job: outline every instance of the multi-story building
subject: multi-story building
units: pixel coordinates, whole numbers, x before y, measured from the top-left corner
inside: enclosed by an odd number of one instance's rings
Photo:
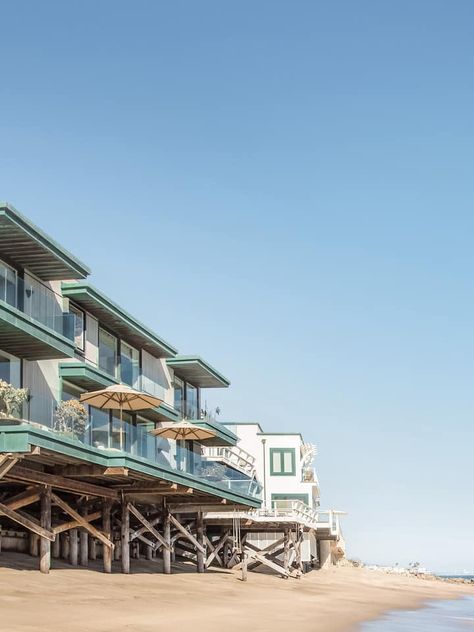
[[[301,529],[300,561],[306,566],[316,564],[323,566],[330,564],[332,556],[342,553],[343,543],[339,520],[341,512],[321,511],[319,481],[313,465],[317,447],[304,441],[300,433],[278,433],[264,432],[260,424],[255,422],[248,423],[226,422],[226,426],[239,438],[238,446],[204,448],[206,459],[219,462],[248,474],[249,480],[254,480],[262,485],[262,506],[258,509],[239,512],[240,519],[246,526],[246,544],[262,551],[271,551],[273,562],[284,559],[284,533],[298,525]],[[225,527],[229,520],[226,515],[213,512],[207,515],[208,522]],[[271,547],[281,542],[279,555],[273,554],[279,550]]]
[[[78,479],[74,488],[91,491],[91,484],[97,499],[120,499],[120,494],[127,490],[129,501],[140,505],[163,503],[195,506],[221,504],[260,507],[259,487],[246,488],[229,468],[220,468],[218,475],[201,458],[202,446],[235,446],[238,437],[201,409],[202,389],[228,388],[230,381],[199,356],[179,355],[175,348],[88,282],[91,270],[8,204],[0,204],[0,379],[12,386],[27,388],[28,399],[21,409],[0,419],[0,477],[11,486],[12,493],[33,482],[47,489],[70,493],[72,476]],[[88,419],[82,436],[74,438],[56,431],[56,413],[61,401],[80,398],[82,393],[102,389],[115,384],[124,384],[157,397],[161,402],[157,407],[133,413],[87,407]],[[149,432],[161,424],[190,419],[195,425],[212,430],[213,436],[205,441],[173,441],[156,437]],[[20,515],[10,513],[9,521],[26,528]]]
[[[298,559],[309,562],[317,557],[315,532],[325,526],[319,512],[319,484],[312,465],[315,450],[297,434],[265,434],[258,424],[221,424],[203,404],[205,389],[227,388],[231,382],[199,356],[184,355],[89,282],[90,269],[8,204],[0,204],[0,379],[4,385],[27,389],[27,401],[12,414],[0,396],[0,478],[3,486],[2,519],[3,549],[36,550],[40,541],[42,569],[48,570],[50,553],[84,563],[97,542],[103,543],[104,570],[111,571],[111,550],[121,551],[122,569],[128,573],[130,550],[141,546],[151,558],[162,550],[165,573],[170,571],[170,555],[176,550],[195,559],[199,570],[229,554],[228,548],[212,549],[222,536],[217,532],[205,538],[205,516],[238,512],[277,532],[295,520],[304,531]],[[160,405],[135,412],[86,406],[87,419],[79,437],[66,434],[57,424],[60,402],[80,399],[82,394],[122,384],[157,398]],[[152,434],[157,428],[184,420],[213,434],[210,438],[192,441],[164,439]],[[114,523],[112,505],[121,506],[121,519]],[[328,538],[336,536],[331,516]],[[130,520],[142,525],[131,532]],[[250,547],[255,534],[247,535]],[[188,514],[192,521],[183,526]]]

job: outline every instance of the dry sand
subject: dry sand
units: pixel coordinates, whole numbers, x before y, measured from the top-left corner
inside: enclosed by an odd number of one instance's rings
[[[357,629],[357,622],[376,617],[388,610],[421,606],[427,600],[452,598],[474,594],[474,588],[470,586],[389,575],[364,569],[338,568],[310,573],[300,580],[284,580],[276,576],[262,573],[250,573],[247,583],[240,582],[238,572],[211,570],[204,575],[198,575],[193,566],[176,565],[171,576],[160,574],[158,562],[132,561],[132,574],[126,577],[118,572],[108,576],[99,571],[100,565],[90,569],[73,568],[56,560],[50,575],[41,575],[37,569],[38,560],[21,554],[2,553],[0,572],[0,632],[144,632],[193,630],[207,632],[243,630],[270,631],[322,631],[327,632]]]

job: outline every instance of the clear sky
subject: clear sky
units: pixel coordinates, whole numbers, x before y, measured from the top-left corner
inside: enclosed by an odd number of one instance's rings
[[[273,431],[302,431],[306,440],[317,443],[323,506],[346,510],[345,531],[350,555],[378,563],[419,561],[436,570],[474,570],[473,375],[474,4],[471,0],[249,1],[160,1],[4,2],[0,2],[2,52],[0,58],[0,199],[8,200],[93,268],[93,282],[184,353],[199,353],[233,380],[229,392],[209,391],[208,404],[219,404],[226,420],[257,420]]]

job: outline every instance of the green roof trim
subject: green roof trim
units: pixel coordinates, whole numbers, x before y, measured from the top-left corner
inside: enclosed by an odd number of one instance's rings
[[[77,440],[71,439],[48,430],[31,426],[27,423],[16,425],[10,425],[0,422],[0,452],[28,452],[31,446],[37,446],[46,450],[50,450],[69,457],[106,467],[113,467],[122,466],[141,473],[174,483],[184,485],[220,498],[224,498],[232,502],[252,507],[260,507],[261,503],[259,499],[244,495],[199,479],[190,474],[167,468],[155,462],[122,452],[112,453],[86,445]]]
[[[168,358],[176,356],[177,350],[165,341],[145,325],[136,319],[126,311],[96,288],[87,282],[66,282],[61,284],[63,296],[75,302],[98,318],[98,320],[115,332],[123,339],[140,348],[144,349],[155,356]]]
[[[203,428],[208,429],[216,433],[216,436],[211,439],[202,441],[203,445],[214,446],[222,446],[224,445],[235,446],[239,440],[237,436],[222,424],[219,422],[208,419],[202,420],[191,420],[193,424]]]
[[[230,381],[213,367],[199,356],[185,355],[178,355],[175,357],[167,360],[167,364],[172,368],[177,376],[182,378],[196,386],[202,388],[226,388],[230,386]]]
[[[10,305],[4,301],[0,301],[0,344],[2,349],[18,357],[30,360],[41,360],[73,357],[75,348],[74,342],[28,316],[18,309]]]
[[[88,276],[91,272],[88,267],[23,215],[12,205],[7,202],[0,202],[0,252],[9,257],[13,262],[31,271],[44,280],[82,279]]]

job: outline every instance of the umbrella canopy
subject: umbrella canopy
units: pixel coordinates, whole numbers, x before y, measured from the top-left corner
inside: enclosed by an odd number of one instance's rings
[[[91,405],[100,409],[113,409],[123,411],[135,411],[158,407],[163,401],[151,395],[143,393],[125,385],[113,385],[104,389],[96,391],[83,393],[80,397],[80,401]]]
[[[113,385],[104,389],[96,391],[83,393],[80,397],[80,401],[100,409],[111,409],[120,411],[120,449],[123,449],[123,430],[122,411],[135,411],[158,407],[163,401],[151,395],[143,393],[125,385]]]
[[[214,437],[216,434],[214,431],[207,429],[186,421],[182,421],[150,431],[150,434],[168,439],[181,440],[202,440]]]

